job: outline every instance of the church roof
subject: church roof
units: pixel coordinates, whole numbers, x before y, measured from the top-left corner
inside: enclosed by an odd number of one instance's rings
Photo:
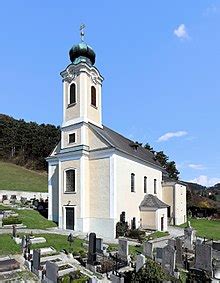
[[[155,209],[166,208],[170,206],[168,205],[167,204],[163,202],[154,195],[150,194],[146,194],[144,198],[139,207],[140,209],[141,210],[145,208],[157,208]]]
[[[145,162],[150,163],[155,166],[160,167],[160,169],[164,171],[159,162],[155,160],[154,154],[140,145],[141,144],[135,143],[136,142],[130,140],[118,133],[103,125],[103,128],[98,127],[90,123],[90,127],[103,138],[109,143],[109,145],[125,153],[135,157],[141,159]]]

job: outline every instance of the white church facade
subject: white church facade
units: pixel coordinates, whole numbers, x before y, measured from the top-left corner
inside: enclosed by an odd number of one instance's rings
[[[48,218],[58,223],[59,228],[87,232],[95,232],[99,235],[111,238],[116,236],[116,224],[119,220],[121,213],[125,211],[125,217],[129,224],[134,220],[137,227],[155,230],[166,231],[169,223],[178,225],[186,222],[186,188],[183,184],[170,180],[163,180],[164,170],[155,159],[153,154],[139,144],[132,141],[112,130],[102,124],[102,86],[103,78],[98,69],[94,66],[95,60],[95,54],[91,47],[82,42],[70,49],[70,57],[71,63],[61,74],[63,81],[63,122],[61,126],[61,141],[47,159],[48,165],[48,191],[49,195]]]

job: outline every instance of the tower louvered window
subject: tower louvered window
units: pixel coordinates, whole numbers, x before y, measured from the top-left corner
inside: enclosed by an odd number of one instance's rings
[[[75,177],[76,173],[74,169],[69,169],[71,170],[67,170],[66,173],[66,192],[75,192],[76,188],[75,187],[75,179],[76,179]]]

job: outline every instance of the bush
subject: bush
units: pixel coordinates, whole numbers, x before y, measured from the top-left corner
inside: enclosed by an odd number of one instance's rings
[[[20,224],[22,223],[22,220],[18,217],[12,216],[10,216],[6,218],[3,218],[3,225],[7,225]]]
[[[127,222],[123,223],[124,222],[118,222],[116,225],[116,238],[120,237],[121,236],[125,236],[125,234],[126,234],[128,230],[128,226]]]
[[[141,242],[145,239],[145,232],[138,229],[134,229],[132,230],[128,230],[126,234],[126,237],[134,239],[136,239]]]
[[[147,259],[146,262],[145,266],[138,271],[137,273],[133,272],[131,282],[146,282],[150,283],[161,282],[166,282],[168,281],[173,283],[174,282],[181,282],[181,281],[171,276],[163,270],[163,268],[157,263],[150,259]]]

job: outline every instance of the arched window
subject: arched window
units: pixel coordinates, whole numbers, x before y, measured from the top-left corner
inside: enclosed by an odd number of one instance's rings
[[[133,172],[131,175],[131,192],[135,192],[135,175]]]
[[[91,105],[95,107],[97,106],[96,103],[96,89],[93,85],[91,88]]]
[[[76,179],[76,171],[74,169],[70,169],[65,171],[65,191],[68,192],[74,192],[76,191],[76,187],[75,183]]]
[[[76,87],[75,83],[72,83],[70,86],[69,101],[69,105],[72,104],[76,103]]]
[[[158,180],[154,179],[154,194],[157,194],[157,181]]]
[[[144,176],[144,193],[147,193],[147,178],[148,177]]]

